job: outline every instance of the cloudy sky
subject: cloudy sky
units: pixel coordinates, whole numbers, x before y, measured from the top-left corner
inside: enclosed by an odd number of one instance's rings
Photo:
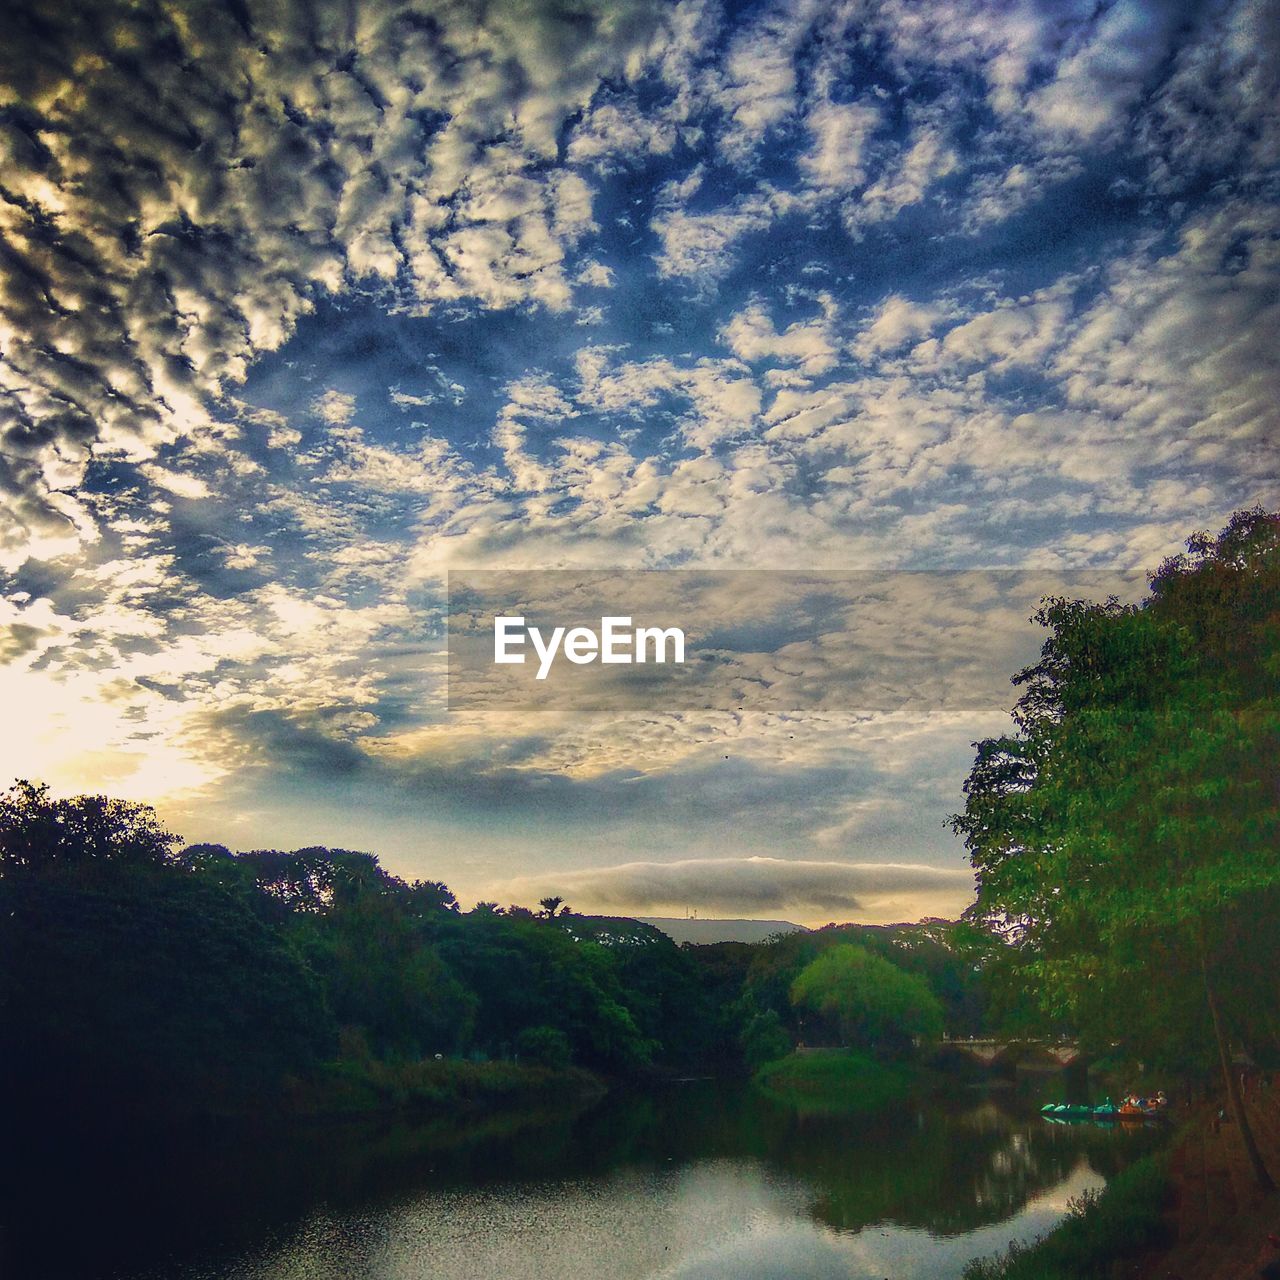
[[[1280,326],[1280,6],[1272,1],[837,0],[724,7],[708,0],[440,1],[17,0],[0,53],[0,689],[6,712],[0,773],[149,800],[185,835],[242,848],[323,843],[373,849],[398,873],[446,879],[465,900],[563,893],[579,908],[876,920],[958,910],[969,892],[962,854],[942,821],[958,805],[972,738],[1001,729],[1012,670],[1035,654],[1034,597],[1059,581],[1105,592],[1244,505],[1276,505]],[[744,678],[702,716],[652,705],[600,719],[446,707],[444,576],[449,569],[875,571],[841,608],[808,609],[768,574],[699,599],[688,624]]]

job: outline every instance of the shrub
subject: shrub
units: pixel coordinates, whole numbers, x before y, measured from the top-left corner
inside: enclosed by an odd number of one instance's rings
[[[568,1067],[571,1060],[571,1048],[568,1036],[557,1028],[545,1025],[526,1028],[519,1033],[516,1039],[516,1050],[520,1059],[528,1064],[560,1069]]]

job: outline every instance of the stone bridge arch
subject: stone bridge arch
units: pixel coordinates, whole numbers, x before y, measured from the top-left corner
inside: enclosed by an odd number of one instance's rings
[[[989,1068],[1034,1071],[1065,1071],[1086,1070],[1092,1059],[1076,1042],[1059,1040],[1050,1041],[989,1038],[953,1039],[944,1040],[938,1049],[944,1054],[955,1054]]]

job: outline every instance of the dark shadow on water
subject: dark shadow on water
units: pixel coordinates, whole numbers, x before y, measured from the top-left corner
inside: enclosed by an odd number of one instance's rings
[[[237,1258],[274,1255],[317,1213],[374,1217],[428,1194],[503,1194],[503,1188],[607,1178],[620,1170],[665,1173],[711,1161],[743,1162],[808,1188],[811,1220],[843,1233],[882,1223],[953,1236],[1010,1218],[1035,1196],[1062,1183],[1085,1159],[1097,1173],[1108,1177],[1157,1140],[1148,1133],[1048,1125],[1017,1099],[977,1094],[911,1101],[878,1116],[799,1116],[742,1084],[702,1081],[641,1092],[615,1092],[594,1105],[410,1124],[393,1122],[221,1124],[145,1136],[133,1125],[110,1126],[94,1135],[58,1133],[55,1122],[29,1126],[5,1156],[2,1273],[9,1280],[124,1280],[145,1276],[217,1277]]]

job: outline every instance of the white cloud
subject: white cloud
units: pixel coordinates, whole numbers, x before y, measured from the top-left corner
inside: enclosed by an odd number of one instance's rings
[[[690,212],[683,203],[697,186],[700,176],[695,172],[688,181],[668,184],[660,195],[651,225],[662,243],[657,262],[660,275],[691,278],[705,289],[712,287],[733,265],[737,243],[745,236],[769,227],[779,215],[795,204],[794,197],[766,186],[736,199],[725,207],[705,212]]]
[[[610,287],[614,282],[614,272],[607,266],[592,258],[583,264],[575,277],[575,282],[593,287],[600,288]]]
[[[0,226],[11,254],[0,282],[4,359],[0,371],[0,429],[30,438],[31,447],[7,454],[0,550],[8,564],[76,539],[89,521],[84,503],[50,491],[74,485],[93,451],[142,458],[164,443],[207,427],[209,400],[233,388],[257,356],[282,345],[319,291],[340,292],[357,281],[404,282],[420,307],[465,298],[499,308],[533,301],[560,310],[570,299],[563,253],[592,226],[590,189],[578,174],[547,167],[563,120],[588,104],[603,77],[634,68],[657,28],[657,9],[645,3],[588,5],[570,17],[551,4],[492,9],[482,22],[461,8],[442,23],[419,23],[408,6],[385,6],[348,23],[337,11],[249,5],[242,17],[214,3],[177,13],[120,5],[107,14],[67,9],[28,38],[6,41],[0,73],[10,100],[24,99],[27,123],[0,126],[7,186],[18,198],[0,205]],[[70,470],[73,480],[45,475],[50,468]]]
[[[1059,142],[1069,144],[1092,141],[1115,130],[1142,91],[1149,75],[1166,56],[1176,20],[1169,7],[1149,0],[1121,0],[1098,11],[1096,18],[1074,34],[1069,51],[1058,62],[1051,80],[1028,95],[1024,106],[1037,126]]]
[[[642,111],[637,103],[629,98],[605,97],[596,103],[573,129],[567,148],[568,160],[607,172],[625,162],[653,155],[668,155],[675,147],[678,132],[674,124],[659,114]]]
[[[1033,366],[1041,361],[1049,350],[1061,341],[1069,309],[1065,300],[1046,298],[1032,303],[1006,305],[978,315],[950,329],[941,340],[932,340],[916,348],[915,358],[924,368],[952,362],[978,363],[998,373],[1017,365]]]
[[[938,126],[927,124],[918,128],[894,165],[867,187],[847,209],[847,217],[851,227],[855,228],[892,219],[905,208],[921,202],[937,182],[952,173],[959,165],[958,155]]]
[[[721,135],[721,144],[728,158],[740,161],[752,155],[771,130],[786,120],[796,111],[796,49],[816,18],[817,6],[808,0],[792,5],[778,4],[768,7],[762,15],[732,37],[712,92],[713,101],[728,119]]]
[[[208,486],[199,476],[176,471],[154,464],[145,464],[139,469],[151,482],[159,488],[178,497],[190,500],[195,500],[208,497],[210,493]]]
[[[854,344],[853,350],[862,359],[866,360],[881,354],[900,350],[904,345],[930,333],[942,318],[942,312],[936,305],[916,303],[899,295],[891,295],[878,308],[871,322],[860,334]]]
[[[734,316],[722,330],[721,338],[740,359],[755,363],[770,359],[797,365],[806,376],[816,376],[829,370],[836,362],[836,349],[832,331],[837,307],[831,295],[820,295],[818,301],[823,313],[819,319],[794,322],[779,334],[769,316],[762,300],[756,299],[745,309]]]
[[[815,187],[828,191],[839,191],[857,187],[864,181],[865,172],[862,166],[863,152],[868,139],[880,123],[880,112],[875,106],[858,103],[840,103],[824,101],[813,106],[804,121],[811,138],[811,148],[801,155],[799,164]]]
[[[312,403],[312,412],[326,422],[333,425],[344,424],[350,421],[354,414],[356,405],[355,396],[329,388]]]

